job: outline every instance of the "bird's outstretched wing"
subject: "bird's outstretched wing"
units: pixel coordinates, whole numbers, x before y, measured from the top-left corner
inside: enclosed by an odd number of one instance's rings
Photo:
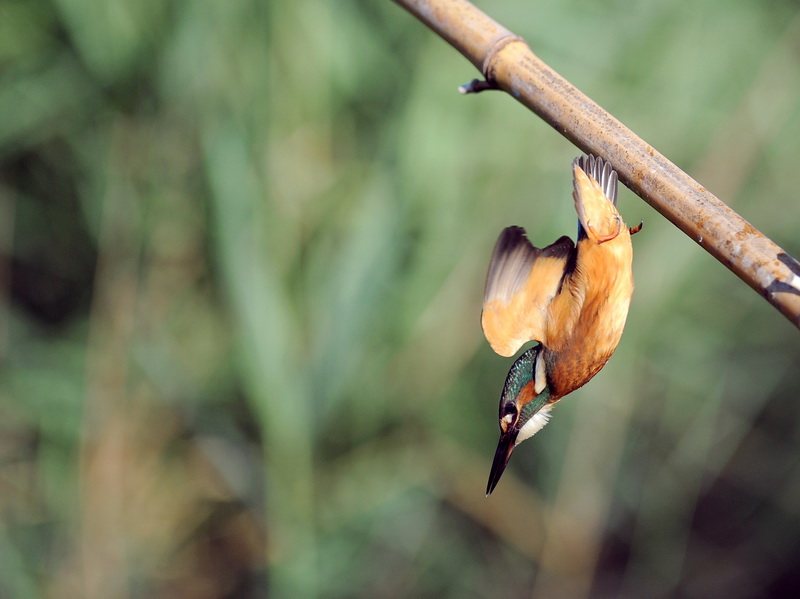
[[[522,227],[513,226],[507,228],[501,233],[493,253],[486,282],[482,316],[482,326],[484,333],[492,348],[500,355],[511,356],[525,343],[532,339],[547,344],[545,337],[547,312],[550,302],[559,293],[564,276],[572,267],[575,248],[571,238],[564,236],[543,249],[533,246],[527,238]]]
[[[587,237],[598,243],[603,243],[617,237],[623,224],[616,207],[618,183],[617,173],[601,158],[596,158],[590,154],[574,159],[573,165],[574,203],[579,218],[578,237],[579,242]]]

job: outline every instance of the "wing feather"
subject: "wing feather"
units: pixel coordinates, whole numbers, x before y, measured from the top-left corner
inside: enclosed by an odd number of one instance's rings
[[[543,249],[533,246],[528,240],[523,227],[508,227],[500,235],[491,260],[485,288],[482,322],[483,331],[492,348],[500,355],[511,356],[526,342],[535,340],[546,344],[545,334],[548,305],[559,292],[565,274],[571,267],[574,250],[573,241],[565,236]]]
[[[594,241],[601,243],[613,238],[619,233],[622,222],[616,209],[618,182],[617,174],[608,162],[590,155],[585,155],[573,160],[573,178],[574,190],[573,195],[579,219],[578,241],[582,241],[588,236]]]

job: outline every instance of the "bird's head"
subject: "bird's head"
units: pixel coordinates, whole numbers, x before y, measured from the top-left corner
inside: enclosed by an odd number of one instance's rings
[[[487,496],[491,494],[500,479],[516,445],[538,432],[548,421],[552,404],[547,402],[550,398],[549,388],[546,383],[546,374],[540,346],[536,346],[523,353],[513,365],[507,376],[499,407],[499,422],[501,433],[491,470],[487,488]]]

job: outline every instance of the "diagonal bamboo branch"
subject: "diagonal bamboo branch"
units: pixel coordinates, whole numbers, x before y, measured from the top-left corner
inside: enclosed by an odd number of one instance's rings
[[[568,82],[536,56],[522,39],[494,21],[466,0],[395,0],[470,60],[483,73],[486,82],[474,81],[461,88],[463,94],[495,88],[502,89],[533,111],[583,151],[602,156],[613,164],[622,182],[765,298],[796,326],[800,328],[800,263],[746,221],[724,203]]]

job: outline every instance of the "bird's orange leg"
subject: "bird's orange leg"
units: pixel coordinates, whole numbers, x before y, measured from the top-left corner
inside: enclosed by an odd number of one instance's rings
[[[597,243],[601,244],[614,239],[618,236],[621,230],[622,224],[621,218],[618,215],[614,217],[617,223],[617,228],[616,232],[606,235],[598,235],[595,231],[593,227],[591,222],[587,222],[587,226],[591,229],[597,239]]]

